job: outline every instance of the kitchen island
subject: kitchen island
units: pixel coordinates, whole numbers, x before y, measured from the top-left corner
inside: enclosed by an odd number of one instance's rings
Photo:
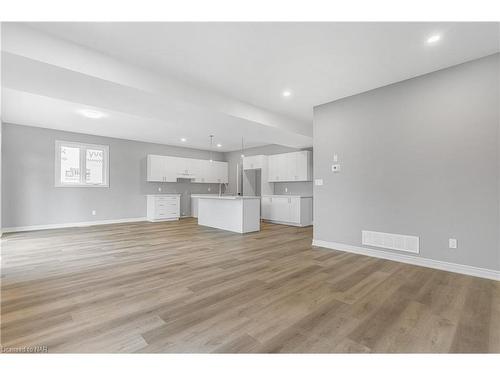
[[[260,230],[260,197],[252,196],[200,196],[198,203],[198,224],[211,227],[239,233],[255,232]]]

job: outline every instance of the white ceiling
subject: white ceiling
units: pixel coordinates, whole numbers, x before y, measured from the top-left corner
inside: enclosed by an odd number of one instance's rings
[[[309,137],[302,136],[270,127],[234,118],[230,119],[226,116],[218,115],[214,112],[202,112],[193,108],[189,111],[169,111],[168,115],[169,121],[163,120],[158,117],[150,117],[123,111],[104,109],[100,106],[82,105],[77,102],[12,89],[4,88],[2,102],[4,115],[2,120],[8,123],[21,124],[73,132],[154,143],[209,150],[210,146],[210,134],[214,134],[213,145],[213,150],[223,152],[233,151],[241,149],[241,137],[244,137],[244,148],[255,147],[270,144],[281,144],[299,148],[304,147],[309,144]],[[96,120],[92,120],[79,115],[82,109],[96,110],[105,113],[106,117]],[[212,123],[212,127],[209,132],[203,127]],[[239,128],[235,137],[235,127]],[[220,148],[215,145],[221,144]],[[185,142],[180,140],[186,138]]]
[[[500,50],[498,23],[27,23],[2,23],[2,120],[6,122],[106,136],[204,149],[209,148],[209,135],[215,135],[215,142],[223,144],[219,151],[239,150],[243,136],[246,148],[272,143],[298,148],[312,146],[312,112],[313,106],[494,53]],[[94,108],[106,114],[105,118],[95,120],[82,117],[77,111],[83,108]],[[426,44],[426,38],[438,32],[443,39],[433,45]],[[286,99],[280,94],[289,89],[293,94]]]
[[[245,147],[253,147],[273,143],[296,148],[310,147],[312,143],[312,130],[310,126],[225,96],[174,79],[166,78],[95,51],[48,35],[19,24],[2,24],[2,121],[11,123],[172,145],[201,149],[210,148],[209,135],[215,135],[215,142],[222,145],[217,151],[227,152],[240,149],[243,137]],[[97,119],[84,118],[78,111],[85,108],[91,108],[105,114],[105,118]]]
[[[500,51],[499,23],[247,23],[162,23],[29,23],[32,27],[101,52],[166,76],[172,76],[194,85],[219,92],[245,102],[312,124],[312,107],[317,105],[491,54]],[[443,38],[434,45],[426,45],[426,38],[438,32]],[[280,95],[285,88],[292,92],[292,97],[284,98]]]

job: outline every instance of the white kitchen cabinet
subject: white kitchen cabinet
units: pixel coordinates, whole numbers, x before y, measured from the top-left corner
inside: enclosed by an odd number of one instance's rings
[[[310,199],[312,203],[312,198],[290,197],[288,203],[288,218],[289,222],[296,223],[300,223],[302,222],[301,218],[301,214],[303,210],[308,210],[306,199]],[[310,225],[309,223],[306,225]],[[311,207],[312,209],[312,204]],[[312,221],[312,216],[311,219]]]
[[[290,175],[292,176],[294,181],[301,180],[312,181],[312,151],[307,151],[301,152],[296,153],[294,162],[295,164],[295,174]]]
[[[208,166],[209,175],[208,179],[210,183],[228,183],[228,163],[226,162],[214,161],[213,162],[209,162],[209,168]]]
[[[281,197],[277,196],[272,198],[271,207],[271,220],[278,222],[290,222],[289,205],[289,199],[291,198],[285,197]]]
[[[147,181],[152,182],[177,182],[177,179],[189,179],[193,182],[200,183],[228,183],[228,163],[217,161],[210,162],[209,160],[176,157],[157,155],[147,155]]]
[[[199,198],[206,197],[215,197],[219,195],[217,194],[191,194],[191,216],[197,218],[198,216],[198,208]]]
[[[262,196],[261,201],[261,218],[264,220],[271,220],[271,211],[272,197],[270,196]]]
[[[169,158],[164,156],[158,155],[147,155],[147,181],[152,182],[177,182],[177,173],[176,169],[172,169]]]
[[[272,155],[268,156],[268,163],[269,167],[268,176],[268,181],[273,182],[307,181],[312,181],[312,151],[300,151],[296,152]]]
[[[178,220],[180,216],[180,194],[154,194],[152,195],[147,195],[147,217],[148,221],[156,222],[157,221]]]
[[[207,183],[208,181],[209,174],[208,167],[209,161],[207,160],[196,160],[196,164],[195,162],[193,170],[194,174],[194,178],[191,182],[200,183]]]
[[[312,197],[277,195],[271,195],[269,196],[263,196],[261,200],[261,215],[262,219],[276,223],[297,226],[305,226],[312,225]]]
[[[297,160],[298,160],[297,155],[298,153],[294,152],[290,153],[284,154],[283,162],[284,178],[288,181],[296,181],[298,177]]]
[[[147,181],[164,181],[164,161],[162,156],[154,155],[148,155],[147,164]]]
[[[198,225],[211,227],[238,233],[246,233],[260,231],[260,198],[255,196],[222,196],[208,197],[199,197],[198,220]]]
[[[257,155],[253,156],[245,156],[243,159],[243,170],[263,169],[267,162],[267,156],[263,155]]]
[[[217,162],[218,164],[218,178],[219,178],[221,183],[225,183],[227,184],[229,182],[228,177],[228,169],[229,171],[228,163],[226,162]]]
[[[285,174],[284,167],[284,160],[283,155],[280,154],[276,155],[270,155],[268,158],[268,182],[275,182],[284,181]]]
[[[171,161],[174,168],[175,168],[177,177],[185,179],[191,179],[195,178],[195,172],[197,165],[197,159],[184,158],[174,157],[176,158],[170,157],[166,157]]]
[[[192,182],[199,183],[228,183],[228,163],[226,162],[203,160],[199,160],[199,171],[196,172],[196,176]]]

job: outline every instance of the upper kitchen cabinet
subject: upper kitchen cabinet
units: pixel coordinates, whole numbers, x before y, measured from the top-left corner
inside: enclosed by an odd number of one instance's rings
[[[281,154],[271,155],[268,158],[268,165],[269,169],[268,174],[268,182],[312,181],[312,151],[299,151],[295,152]]]
[[[265,155],[256,155],[252,156],[245,156],[243,159],[243,170],[263,169],[267,162],[267,156]]]
[[[147,181],[164,181],[164,164],[163,157],[158,155],[147,155]]]
[[[198,170],[199,172],[199,167],[198,165],[200,160],[188,158],[174,157],[165,157],[170,161],[172,169],[175,169],[177,178],[190,179],[194,179]]]
[[[210,162],[209,160],[186,158],[157,155],[147,155],[147,181],[152,182],[177,182],[177,179],[189,179],[193,182],[200,183],[228,183],[228,163],[216,161]]]
[[[177,169],[172,167],[171,161],[168,157],[160,155],[147,155],[147,181],[152,182],[177,182]]]
[[[228,163],[226,162],[203,160],[198,160],[198,167],[195,172],[195,177],[193,182],[198,183],[228,183]]]
[[[221,183],[228,183],[228,162],[214,161],[210,164],[212,164],[213,176],[214,181],[212,182]]]

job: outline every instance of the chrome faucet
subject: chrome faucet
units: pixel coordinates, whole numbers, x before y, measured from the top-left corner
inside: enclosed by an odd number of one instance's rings
[[[224,194],[227,190],[227,183],[220,183],[219,186],[219,196],[222,196],[223,194],[223,190],[224,190]],[[223,185],[224,187],[224,189],[222,189]]]

